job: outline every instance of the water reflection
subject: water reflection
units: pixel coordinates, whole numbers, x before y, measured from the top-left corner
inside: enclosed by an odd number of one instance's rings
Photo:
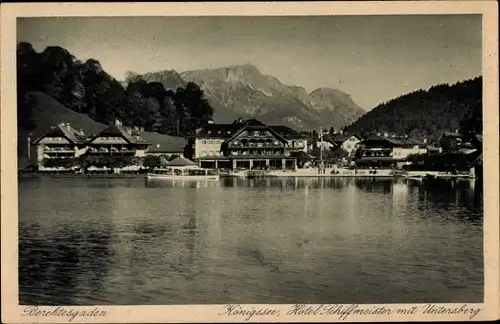
[[[432,184],[410,180],[334,178],[286,178],[250,179],[226,178],[219,181],[147,181],[140,179],[68,179],[66,187],[60,179],[20,181],[19,248],[20,303],[25,304],[111,304],[278,303],[352,303],[481,302],[483,297],[482,216],[482,184],[475,182],[446,181]]]
[[[371,193],[383,193],[387,194],[391,193],[393,183],[398,180],[386,179],[368,179],[356,178],[355,183],[356,187],[364,191]]]
[[[308,178],[291,177],[287,178],[259,178],[253,179],[231,178],[222,178],[221,181],[222,186],[226,187],[241,188],[276,188],[286,190],[293,190],[309,188],[311,189],[330,188],[342,189],[347,187],[354,180],[351,178]]]
[[[34,236],[32,231],[28,232],[21,230],[20,236],[31,238],[20,240],[19,247],[19,287],[22,304],[44,304],[48,305],[71,304],[86,295],[96,295],[102,290],[103,280],[108,269],[108,262],[113,256],[113,252],[110,248],[111,235],[108,231],[76,232],[68,229],[54,232],[48,237]]]
[[[207,180],[163,180],[147,179],[144,181],[146,188],[208,188],[213,187],[220,186],[219,181]]]

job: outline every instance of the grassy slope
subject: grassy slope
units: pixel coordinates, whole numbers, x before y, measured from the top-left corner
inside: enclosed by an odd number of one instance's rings
[[[45,93],[37,92],[32,92],[27,94],[33,97],[36,103],[34,109],[34,116],[36,127],[32,132],[32,141],[45,133],[49,128],[62,122],[69,122],[74,129],[83,129],[86,134],[94,134],[104,129],[106,125],[96,122],[86,115],[75,112],[69,109]],[[29,165],[27,139],[30,132],[24,129],[18,129],[18,168],[23,168]],[[161,143],[163,148],[168,143],[175,147],[181,146],[185,145],[185,140],[178,138],[166,135],[154,133],[142,132],[144,138],[153,142],[153,146],[157,142]],[[32,160],[36,153],[36,150],[32,146],[31,151]]]

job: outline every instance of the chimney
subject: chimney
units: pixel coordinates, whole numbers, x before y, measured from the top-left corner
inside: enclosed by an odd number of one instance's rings
[[[79,130],[79,134],[82,136],[86,135],[85,134],[84,130],[81,128]]]
[[[457,134],[459,133],[459,129],[457,128],[455,131],[456,135]]]
[[[378,131],[377,136],[381,136],[381,133],[379,132]]]
[[[212,120],[208,120],[208,122],[206,123],[210,124],[214,124],[214,121]]]
[[[427,144],[427,138],[424,138],[423,141],[424,144]]]
[[[388,138],[386,137],[388,137],[388,133],[386,132],[384,132],[384,137]]]
[[[142,125],[139,129],[140,132],[144,132],[144,128]]]
[[[115,119],[115,125],[122,125],[121,121],[119,119]]]

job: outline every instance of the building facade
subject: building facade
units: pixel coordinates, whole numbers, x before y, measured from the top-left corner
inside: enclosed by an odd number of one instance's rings
[[[36,163],[39,167],[43,165],[45,160],[64,159],[69,159],[81,156],[87,152],[86,137],[84,131],[75,129],[68,123],[63,123],[52,127],[45,133],[33,141],[32,145],[36,145]]]
[[[354,156],[354,152],[355,153],[359,143],[363,140],[360,135],[354,134],[338,134],[333,136],[331,140],[334,146],[334,148],[340,148],[345,151],[350,155],[348,156]]]
[[[87,140],[88,154],[95,156],[129,156],[144,157],[146,151],[150,146],[150,142],[144,140],[140,135],[138,130],[124,127],[118,120],[114,124],[109,126]]]
[[[269,126],[255,119],[244,121],[240,119],[230,124],[220,124],[210,123],[197,131],[194,141],[194,158],[200,166],[214,168],[243,169],[271,169],[296,168],[297,162],[295,158],[290,156],[291,152],[307,151],[307,138],[287,126]]]
[[[426,143],[414,139],[379,136],[374,136],[359,142],[358,145],[359,149],[356,164],[366,164],[382,166],[389,166],[400,162],[404,162],[408,156],[415,154],[426,154],[427,152]]]
[[[83,156],[93,156],[97,157],[116,156],[120,156],[141,157],[146,155],[146,152],[150,146],[150,142],[145,140],[140,136],[139,131],[125,127],[117,120],[113,125],[107,127],[95,135],[87,136],[83,130],[76,130],[68,123],[62,123],[56,126],[51,127],[48,131],[32,142],[31,145],[36,146],[36,163],[41,170],[47,164],[56,160],[74,159]]]

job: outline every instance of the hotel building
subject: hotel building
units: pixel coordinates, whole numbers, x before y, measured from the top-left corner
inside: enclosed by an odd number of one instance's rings
[[[145,156],[146,151],[150,146],[150,142],[144,140],[140,135],[139,131],[124,127],[119,121],[115,121],[115,124],[108,126],[97,134],[90,137],[87,142],[88,150],[88,155],[101,156],[132,156],[141,157]]]
[[[81,130],[76,130],[68,123],[63,123],[52,127],[30,144],[36,146],[36,163],[39,167],[44,165],[44,160],[51,159],[69,159],[79,157],[83,155],[90,156],[132,156],[141,157],[146,155],[146,152],[150,146],[150,142],[145,140],[139,135],[139,131],[127,128],[118,121],[94,135],[88,136]]]
[[[211,122],[197,130],[193,143],[194,149],[194,158],[201,167],[214,168],[242,169],[287,168],[297,168],[297,162],[293,156],[293,152],[307,152],[307,137],[302,135],[288,127],[280,125],[267,125],[255,119],[244,120],[239,119],[231,124],[216,124]]]
[[[42,166],[44,159],[68,159],[78,157],[86,153],[87,149],[86,138],[85,133],[81,130],[76,130],[68,123],[63,123],[52,127],[45,133],[31,143],[36,146],[36,161],[38,166]]]

